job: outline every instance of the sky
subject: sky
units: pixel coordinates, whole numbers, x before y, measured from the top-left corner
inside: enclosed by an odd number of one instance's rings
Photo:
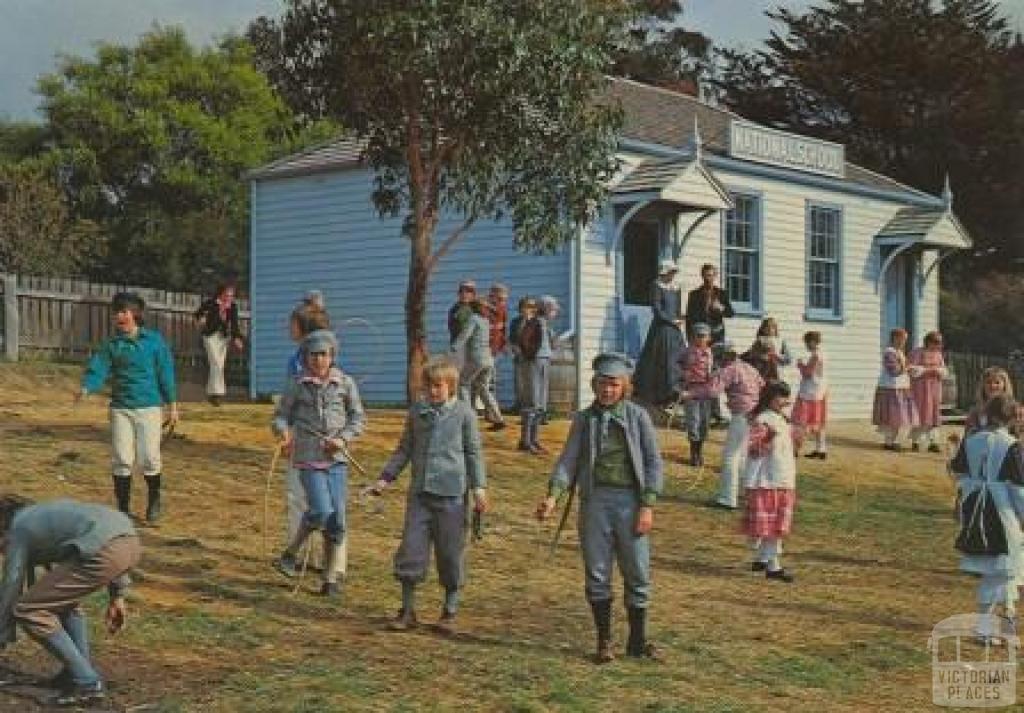
[[[89,55],[96,41],[130,43],[155,23],[182,26],[194,42],[202,44],[231,31],[242,31],[251,19],[260,15],[278,15],[283,7],[281,0],[0,0],[0,119],[34,119],[38,100],[34,92],[36,77],[54,69],[57,54]],[[782,5],[800,10],[812,4],[810,0],[687,0],[683,22],[689,28],[700,30],[720,45],[754,47],[769,34],[772,23],[763,15],[766,8]],[[999,0],[1015,29],[1024,30],[1024,0]]]

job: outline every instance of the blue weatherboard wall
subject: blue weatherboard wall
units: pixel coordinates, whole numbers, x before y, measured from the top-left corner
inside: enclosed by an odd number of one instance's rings
[[[404,307],[408,270],[409,243],[401,234],[401,219],[379,219],[371,201],[373,173],[366,169],[350,169],[307,176],[261,180],[252,183],[251,291],[252,295],[252,332],[251,389],[258,394],[278,393],[282,388],[287,360],[295,347],[288,337],[288,315],[308,289],[321,289],[341,342],[341,364],[361,382],[361,394],[369,403],[396,403],[405,401],[405,358]],[[511,287],[510,318],[515,312],[515,302],[521,294],[553,294],[564,307],[555,329],[560,332],[569,327],[570,262],[568,248],[555,255],[526,255],[513,250],[512,228],[508,223],[481,222],[445,256],[431,277],[427,321],[430,352],[435,353],[448,349],[446,316],[460,280],[473,277],[482,293],[496,280]],[[511,376],[508,358],[501,361],[501,397],[506,404],[511,400]],[[437,243],[460,222],[445,219],[437,230]],[[344,325],[348,318],[368,319],[380,333],[358,324]]]

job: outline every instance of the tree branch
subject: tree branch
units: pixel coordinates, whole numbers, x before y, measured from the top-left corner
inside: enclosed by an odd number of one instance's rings
[[[427,270],[432,272],[441,258],[468,232],[475,223],[478,216],[474,213],[469,216],[460,227],[451,233],[438,247],[429,258],[427,266]]]

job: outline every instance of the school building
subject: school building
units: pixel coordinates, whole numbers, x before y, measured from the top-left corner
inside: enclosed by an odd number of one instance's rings
[[[620,142],[621,170],[597,219],[581,230],[577,239],[554,255],[524,255],[515,250],[509,222],[480,222],[444,257],[433,274],[428,302],[429,344],[432,354],[448,350],[446,314],[460,280],[473,277],[482,291],[495,281],[509,285],[513,303],[521,295],[553,294],[564,308],[555,330],[574,335],[559,368],[577,404],[589,402],[592,356],[609,348],[638,355],[650,320],[649,288],[662,258],[677,261],[684,290],[698,287],[700,265],[715,263],[738,315],[726,322],[727,335],[745,350],[764,316],[774,316],[793,353],[801,354],[804,331],[820,330],[828,357],[831,417],[869,418],[881,354],[891,327],[906,327],[914,344],[938,325],[938,276],[942,259],[972,242],[953,212],[950,187],[937,197],[845,161],[844,146],[761,126],[690,96],[610,77],[606,91],[625,110]],[[290,352],[287,317],[306,289],[320,288],[340,334],[343,366],[360,380],[367,403],[398,404],[405,400],[404,306],[409,250],[398,219],[380,219],[371,202],[374,172],[360,161],[360,144],[343,138],[266,165],[250,173],[252,209],[251,263],[252,325],[251,389],[258,394],[280,392]],[[499,365],[502,401],[510,402],[510,364],[504,358]],[[454,215],[438,227],[439,240],[460,223]]]

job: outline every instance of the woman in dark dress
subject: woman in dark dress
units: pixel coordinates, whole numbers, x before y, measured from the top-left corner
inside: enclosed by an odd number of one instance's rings
[[[682,314],[682,290],[675,280],[678,269],[672,260],[664,260],[660,262],[658,278],[651,285],[651,307],[653,316],[639,360],[634,379],[635,393],[640,400],[656,405],[663,405],[673,402],[676,396],[676,389],[679,379],[678,356],[685,343],[682,329],[684,322]]]

